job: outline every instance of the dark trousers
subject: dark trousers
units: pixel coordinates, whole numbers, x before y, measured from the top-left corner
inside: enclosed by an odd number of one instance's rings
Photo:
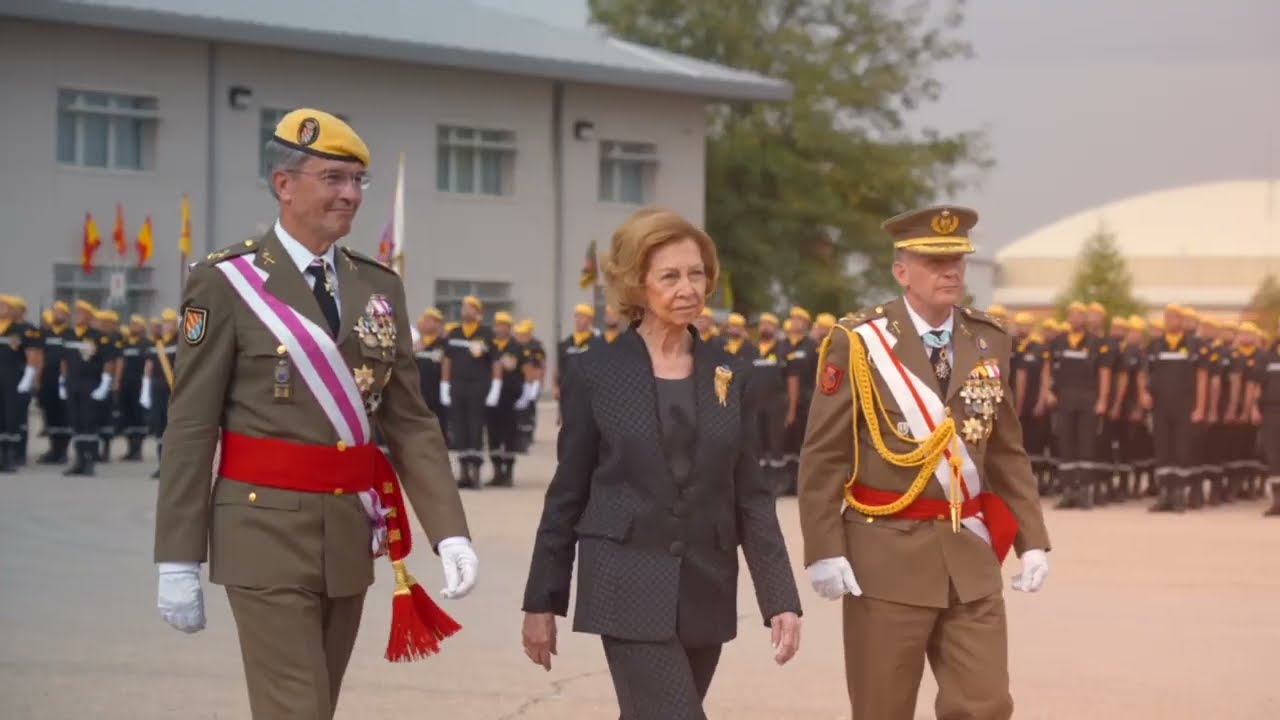
[[[451,391],[450,425],[461,463],[478,466],[483,463],[484,455],[483,450],[484,446],[483,437],[486,418],[485,400],[489,386],[489,381],[460,381],[453,384]]]
[[[759,456],[762,463],[767,463],[772,467],[782,467],[788,452],[788,441],[785,423],[787,401],[785,395],[761,398],[756,416],[757,435],[759,446]]]
[[[29,392],[19,394],[20,401],[19,422],[19,437],[16,445],[14,462],[21,465],[26,463],[28,451],[29,425],[29,413],[32,396]]]
[[[537,410],[537,404],[536,400],[523,410],[517,410],[517,453],[527,453],[533,442],[536,430]]]
[[[1162,484],[1174,490],[1182,488],[1190,478],[1196,458],[1196,445],[1198,429],[1191,421],[1189,411],[1179,409],[1174,411],[1157,407],[1153,412],[1153,437],[1155,461],[1155,474]]]
[[[694,648],[684,646],[676,639],[660,642],[635,642],[603,636],[603,645],[618,701],[621,720],[706,720],[702,704],[715,672],[722,649],[722,645]]]
[[[20,378],[20,373],[12,373],[7,370],[0,370],[0,442],[5,448],[10,443],[15,443],[20,439],[19,429],[24,420],[21,414],[23,409],[22,396],[17,390],[17,385]]]
[[[517,413],[514,407],[516,398],[502,397],[496,407],[487,408],[487,428],[489,457],[495,467],[502,466],[510,468],[514,462],[517,446]]]
[[[82,388],[68,389],[68,399],[67,404],[72,433],[72,441],[77,457],[96,458],[99,439],[98,434],[100,427],[100,403],[92,399],[91,394],[94,388]]]
[[[1023,430],[1024,447],[1034,469],[1038,471],[1043,467],[1047,456],[1048,422],[1046,417],[1027,414],[1020,418],[1020,423]]]
[[[1059,407],[1055,413],[1055,432],[1057,443],[1060,475],[1065,487],[1070,490],[1085,490],[1097,466],[1094,456],[1097,446],[1098,424],[1099,419],[1091,405],[1086,407]]]
[[[1280,480],[1280,406],[1270,406],[1262,408],[1263,414],[1262,423],[1257,434],[1258,439],[1265,456],[1265,474],[1273,483]]]
[[[801,397],[798,404],[796,421],[789,427],[785,429],[786,459],[789,464],[798,464],[800,453],[804,443],[809,407],[808,399],[805,395],[805,390],[801,389]],[[783,418],[785,425],[785,407],[784,405]]]
[[[136,438],[139,440],[147,434],[146,413],[140,402],[140,396],[141,388],[140,384],[124,383],[119,396],[120,419],[119,432],[132,440]]]

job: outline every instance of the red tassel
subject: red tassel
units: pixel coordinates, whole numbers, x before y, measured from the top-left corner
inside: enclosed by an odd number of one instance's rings
[[[395,594],[393,601],[390,636],[386,653],[386,659],[392,662],[408,662],[428,657],[435,654],[440,650],[437,635],[422,621],[411,594]]]
[[[438,641],[444,640],[461,630],[460,624],[444,611],[428,594],[419,583],[411,586],[411,595],[419,618],[422,622]]]

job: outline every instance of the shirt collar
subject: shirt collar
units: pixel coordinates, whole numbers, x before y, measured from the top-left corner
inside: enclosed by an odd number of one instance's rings
[[[950,312],[945,321],[940,325],[936,327],[932,326],[915,311],[912,307],[909,300],[904,296],[903,300],[908,314],[919,336],[923,336],[930,331],[937,330],[945,331],[951,334],[954,324],[954,311]]]
[[[323,256],[316,256],[285,230],[278,219],[274,227],[274,231],[281,244],[300,272],[305,273],[306,269],[318,257],[322,258],[331,268],[336,267],[334,263],[335,255],[335,246],[330,246]]]

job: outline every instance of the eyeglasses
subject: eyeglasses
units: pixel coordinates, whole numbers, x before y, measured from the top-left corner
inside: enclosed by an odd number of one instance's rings
[[[334,170],[329,170],[317,173],[298,170],[292,174],[307,175],[318,178],[323,184],[332,189],[339,189],[353,183],[361,189],[368,189],[371,183],[371,176],[366,172],[358,172],[352,173]]]

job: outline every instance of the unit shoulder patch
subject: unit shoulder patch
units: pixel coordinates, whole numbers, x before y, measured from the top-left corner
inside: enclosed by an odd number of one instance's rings
[[[182,329],[183,337],[189,345],[197,345],[205,338],[207,330],[208,310],[194,306],[189,305],[184,308]]]

